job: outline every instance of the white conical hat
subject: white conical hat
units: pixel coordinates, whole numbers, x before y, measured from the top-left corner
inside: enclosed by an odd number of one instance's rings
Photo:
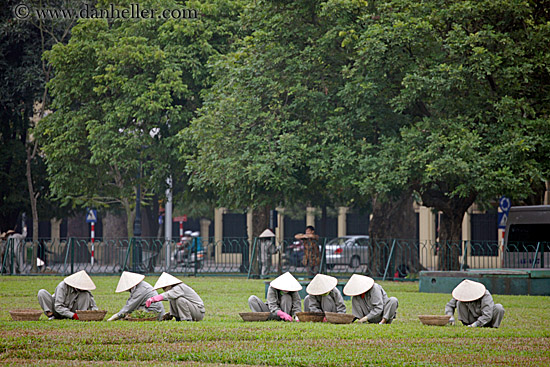
[[[348,296],[356,296],[364,293],[368,291],[373,287],[374,283],[374,279],[367,276],[357,274],[353,274],[343,289],[343,293]]]
[[[163,272],[155,284],[153,288],[155,290],[166,287],[171,286],[182,283],[182,281],[175,277],[165,272]]]
[[[452,292],[453,298],[459,301],[464,302],[470,302],[476,300],[480,298],[485,294],[486,288],[482,283],[477,282],[466,279],[461,282],[457,287],[456,286]]]
[[[116,289],[115,292],[118,293],[126,291],[135,286],[139,284],[145,277],[145,275],[124,271],[121,276]]]
[[[259,238],[266,238],[275,237],[275,234],[269,229],[265,229],[259,236]]]
[[[96,287],[92,280],[86,272],[85,270],[82,270],[69,276],[64,279],[64,282],[68,285],[74,288],[81,290],[88,290],[88,291],[96,289]]]
[[[311,295],[321,295],[331,291],[335,288],[338,282],[337,278],[323,274],[317,274],[306,288],[307,293]]]
[[[288,271],[275,279],[270,283],[270,286],[276,289],[283,291],[299,291],[303,288],[298,281]]]

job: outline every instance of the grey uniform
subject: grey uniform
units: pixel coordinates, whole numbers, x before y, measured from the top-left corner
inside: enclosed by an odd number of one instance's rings
[[[158,295],[157,291],[148,283],[142,280],[138,285],[130,289],[130,296],[127,301],[125,305],[117,314],[118,317],[121,318],[128,314],[129,314],[136,310],[144,310],[148,312],[153,312],[158,314],[159,320],[163,318],[164,312],[164,307],[162,302],[158,302],[152,303],[150,307],[146,308],[145,304],[147,300],[151,297]]]
[[[68,285],[63,281],[58,284],[56,288],[53,296],[47,291],[43,289],[39,290],[37,297],[38,297],[38,301],[45,314],[51,311],[56,319],[71,318],[77,310],[99,310],[90,291],[79,290]]]
[[[183,283],[179,283],[168,291],[163,293],[162,296],[169,301],[170,307],[170,314],[178,318],[182,321],[200,321],[204,318],[205,312],[204,303],[197,293],[191,288]]]
[[[320,295],[309,295],[305,297],[304,302],[304,310],[307,312],[327,312],[346,313],[346,307],[342,296],[340,292],[337,288],[332,289],[328,295],[324,296]]]
[[[465,325],[470,325],[475,323],[475,326],[482,327],[491,327],[498,328],[503,318],[505,310],[501,304],[495,304],[489,291],[487,289],[484,294],[480,299],[469,302],[461,302],[453,298],[445,305],[445,314],[453,316],[455,309],[458,309],[458,320],[462,322]]]
[[[280,310],[292,316],[294,316],[297,312],[301,312],[301,299],[298,292],[291,292],[285,293],[270,286],[267,293],[267,302],[265,303],[261,301],[258,297],[254,295],[250,296],[248,301],[250,309],[254,312],[271,312],[274,316]]]
[[[397,298],[393,297],[388,298],[387,294],[381,286],[375,283],[372,288],[363,295],[355,296],[352,297],[352,314],[356,317],[360,319],[366,316],[369,323],[379,323],[383,318],[387,320],[387,323],[391,323],[395,319],[398,302]]]

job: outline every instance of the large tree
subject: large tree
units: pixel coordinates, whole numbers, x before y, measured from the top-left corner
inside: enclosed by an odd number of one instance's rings
[[[145,204],[153,194],[163,195],[167,177],[181,178],[183,170],[178,162],[174,139],[174,134],[187,124],[196,108],[201,104],[200,92],[208,82],[209,72],[205,66],[209,57],[230,47],[234,24],[240,3],[216,0],[205,2],[148,1],[139,3],[143,8],[156,9],[186,8],[198,10],[199,19],[165,19],[127,20],[85,19],[74,27],[71,41],[66,45],[58,45],[45,55],[54,68],[55,75],[50,83],[55,111],[38,127],[52,182],[51,187],[54,195],[73,205],[120,206],[126,211],[128,235],[132,236],[136,193],[142,192]],[[131,2],[122,0],[116,4],[127,8]],[[98,7],[109,7],[111,2],[100,1]]]
[[[547,3],[538,1],[427,1],[422,3],[400,0],[377,3],[376,10],[367,21],[371,23],[357,38],[358,59],[353,68],[354,91],[367,96],[385,87],[386,105],[391,109],[390,115],[408,119],[398,135],[382,136],[379,148],[365,143],[364,151],[374,155],[365,155],[361,166],[367,180],[359,184],[366,191],[388,192],[411,187],[418,193],[423,204],[441,211],[440,240],[443,244],[460,242],[461,224],[465,211],[476,201],[485,203],[503,194],[516,198],[525,197],[531,192],[531,188],[548,177],[548,164],[543,157],[548,153],[549,121],[548,117],[549,55],[546,51],[549,32]],[[440,255],[440,268],[445,270],[458,268],[458,247],[443,246]]]

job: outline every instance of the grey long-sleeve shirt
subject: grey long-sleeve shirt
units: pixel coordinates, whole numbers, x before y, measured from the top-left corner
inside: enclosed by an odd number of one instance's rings
[[[172,289],[162,294],[164,298],[169,301],[175,300],[181,297],[196,305],[201,311],[205,311],[204,303],[198,294],[190,287],[183,283],[180,283],[172,287]]]
[[[88,293],[90,298],[90,303],[87,309],[90,310],[99,310],[96,304],[92,294],[88,291],[80,290],[74,288],[68,285],[63,281],[58,284],[55,290],[54,297],[54,310],[59,314],[67,318],[72,318],[76,310],[75,308],[77,299],[81,293]]]
[[[281,308],[281,298],[284,294],[283,292],[274,288],[270,286],[268,289],[266,301],[270,312],[274,314],[279,310],[281,310],[289,315],[294,316],[297,312],[301,312],[301,300],[300,296],[298,292],[288,292],[288,294],[292,300],[292,305],[290,310],[286,310]]]
[[[492,296],[487,289],[484,294],[480,299],[469,302],[460,302],[467,308],[467,312],[473,316],[477,320],[478,326],[483,326],[490,322],[493,316],[494,302]],[[450,315],[454,315],[454,312],[457,306],[457,300],[453,298],[445,305],[445,314]]]
[[[130,296],[127,301],[124,307],[119,311],[117,315],[121,317],[134,311],[141,307],[145,308],[145,304],[147,300],[151,297],[158,295],[158,293],[148,282],[142,281],[137,285],[130,290]],[[162,302],[156,302],[151,304],[151,305],[147,310],[151,312],[160,313],[164,314],[164,307]]]
[[[309,295],[309,308],[311,312],[322,312],[326,311],[329,312],[346,313],[346,307],[343,298],[340,292],[337,288],[332,289],[328,295],[324,296],[318,295]]]
[[[356,317],[360,318],[364,317],[363,312],[368,312],[367,316],[367,320],[370,322],[383,314],[384,306],[387,303],[388,299],[387,293],[384,290],[380,285],[375,283],[371,289],[365,293],[364,297],[361,295],[352,297],[352,314]]]

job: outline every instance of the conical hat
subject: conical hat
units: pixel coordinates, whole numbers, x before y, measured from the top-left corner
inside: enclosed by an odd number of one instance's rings
[[[145,275],[133,273],[132,272],[124,271],[121,276],[116,289],[115,292],[118,293],[126,291],[135,286],[139,284],[145,277]]]
[[[270,286],[276,289],[283,291],[299,291],[303,288],[298,281],[288,271],[275,279],[270,283]]]
[[[165,272],[163,272],[155,284],[153,288],[155,290],[166,287],[171,286],[182,283],[182,281],[175,277]]]
[[[348,296],[356,296],[364,293],[368,291],[373,287],[374,283],[374,279],[367,276],[357,274],[353,274],[343,289],[343,293]]]
[[[85,270],[82,270],[69,276],[64,279],[64,282],[68,285],[74,288],[81,290],[86,290],[88,291],[96,289],[96,287],[92,280],[86,272]]]
[[[259,236],[259,238],[266,238],[275,237],[275,234],[269,229],[265,229]]]
[[[470,302],[476,300],[480,298],[485,294],[486,288],[482,283],[477,282],[466,279],[461,282],[457,287],[456,286],[452,292],[453,298],[459,301],[464,302]]]
[[[306,288],[307,293],[311,295],[321,295],[331,291],[331,290],[335,288],[338,282],[337,278],[330,276],[322,274],[317,274]]]

